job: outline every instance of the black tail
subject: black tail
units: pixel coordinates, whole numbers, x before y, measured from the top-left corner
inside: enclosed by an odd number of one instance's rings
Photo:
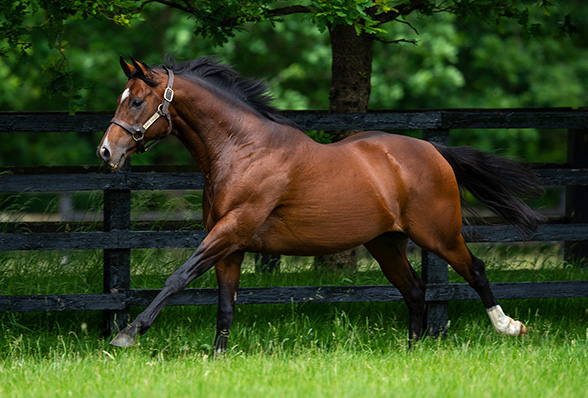
[[[525,165],[503,157],[489,154],[470,147],[450,147],[434,144],[436,148],[452,167],[459,186],[466,189],[483,204],[515,228],[523,238],[530,236],[537,228],[539,224],[545,222],[546,218],[532,210],[522,199],[535,199],[541,196],[543,189],[537,175]]]

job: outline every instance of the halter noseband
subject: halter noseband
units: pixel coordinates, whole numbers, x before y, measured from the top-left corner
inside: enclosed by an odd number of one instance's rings
[[[132,125],[116,117],[112,118],[110,123],[115,124],[123,128],[130,133],[133,139],[137,142],[138,146],[137,153],[144,153],[172,132],[172,125],[171,116],[168,109],[169,105],[172,101],[174,96],[173,86],[174,80],[174,74],[172,70],[166,67],[166,70],[168,74],[168,80],[166,88],[164,92],[162,103],[159,105],[157,110],[143,125],[139,124]],[[145,133],[161,116],[165,116],[169,127],[166,135],[157,139],[146,146],[144,140]]]

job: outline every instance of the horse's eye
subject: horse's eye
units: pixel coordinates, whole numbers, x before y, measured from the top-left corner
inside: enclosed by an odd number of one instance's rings
[[[142,99],[138,98],[133,98],[131,101],[131,107],[136,108],[140,107],[143,103],[144,101]]]

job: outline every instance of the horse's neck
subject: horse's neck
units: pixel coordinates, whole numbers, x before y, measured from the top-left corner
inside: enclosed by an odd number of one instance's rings
[[[231,167],[227,162],[233,159],[237,160],[240,156],[231,156],[240,148],[247,148],[251,150],[258,146],[262,148],[282,137],[285,141],[295,137],[288,137],[289,133],[285,131],[293,128],[281,125],[264,119],[246,106],[232,99],[224,98],[213,90],[192,82],[187,82],[184,89],[177,92],[175,102],[182,105],[176,105],[179,120],[174,123],[180,139],[192,155],[204,173],[208,175],[218,162],[222,162],[224,168]]]

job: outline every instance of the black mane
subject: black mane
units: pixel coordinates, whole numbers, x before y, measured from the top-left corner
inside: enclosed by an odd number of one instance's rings
[[[243,77],[230,66],[221,63],[216,56],[209,56],[201,57],[191,61],[177,62],[173,57],[169,56],[164,61],[166,67],[172,70],[175,74],[193,76],[202,79],[206,81],[215,87],[227,93],[238,100],[248,105],[262,116],[270,120],[278,123],[288,125],[300,129],[298,125],[281,114],[280,110],[271,105],[271,101],[274,99],[265,80],[257,80]]]

